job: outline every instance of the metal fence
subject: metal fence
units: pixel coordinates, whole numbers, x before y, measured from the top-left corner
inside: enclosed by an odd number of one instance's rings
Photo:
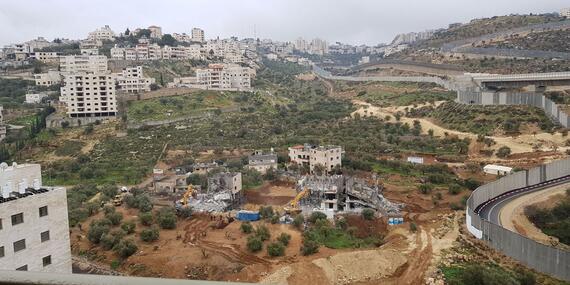
[[[535,185],[562,178],[570,174],[570,158],[539,166],[531,169],[517,172],[482,186],[473,191],[467,202],[466,219],[468,230],[476,237],[488,242],[490,246],[501,252],[538,271],[569,281],[570,277],[570,252],[539,243],[482,218],[474,210],[491,200],[513,190]]]

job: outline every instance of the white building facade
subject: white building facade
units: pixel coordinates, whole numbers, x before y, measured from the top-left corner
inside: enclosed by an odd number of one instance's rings
[[[194,42],[199,42],[201,43],[205,41],[205,35],[204,30],[203,30],[199,28],[193,28],[191,31],[191,40]]]
[[[64,56],[60,57],[60,68],[61,72],[66,73],[90,72],[97,73],[103,73],[107,72],[108,66],[108,60],[106,56],[102,55],[73,55],[69,56]]]
[[[125,68],[122,72],[116,75],[116,81],[118,86],[118,90],[128,93],[135,93],[146,92],[151,91],[151,85],[156,82],[154,78],[145,78],[143,75],[143,66],[137,66],[135,67]]]
[[[115,79],[111,74],[105,73],[75,73],[64,76],[64,84],[61,88],[61,92],[60,101],[67,105],[67,113],[71,118],[94,117],[112,117],[116,116],[117,108],[117,103],[115,89]]]
[[[71,250],[70,243],[66,192],[65,188],[58,187],[54,188],[43,188],[41,182],[41,167],[37,164],[12,165],[11,167],[4,163],[0,165],[0,184],[2,196],[0,200],[0,270],[11,270],[34,271],[57,273],[72,274]]]
[[[308,144],[288,147],[290,162],[300,165],[309,165],[311,174],[316,166],[319,165],[323,166],[325,171],[330,172],[337,166],[342,166],[342,155],[344,152],[342,147],[329,145],[330,146],[314,146]]]
[[[233,64],[210,64],[208,69],[196,69],[197,88],[212,90],[226,90],[247,91],[251,90],[251,81],[252,75],[256,73],[253,69]]]

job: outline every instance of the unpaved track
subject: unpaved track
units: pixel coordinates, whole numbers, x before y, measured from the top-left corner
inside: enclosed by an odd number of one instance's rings
[[[565,191],[570,187],[570,183],[565,184],[554,187],[519,197],[515,199],[501,209],[499,216],[501,224],[505,228],[518,233],[536,241],[548,245],[552,245],[551,240],[556,240],[556,239],[545,234],[532,223],[529,220],[524,213],[524,209],[528,206],[546,201],[558,195],[565,195]]]

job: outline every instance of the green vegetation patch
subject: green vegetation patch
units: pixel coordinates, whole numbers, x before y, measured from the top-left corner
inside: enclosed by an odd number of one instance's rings
[[[165,120],[179,117],[188,116],[214,110],[231,107],[236,104],[234,100],[237,96],[245,94],[238,92],[199,91],[198,91],[186,95],[167,97],[131,102],[128,108],[127,116],[129,121],[138,122],[142,122],[152,120]]]
[[[560,242],[570,246],[570,189],[566,192],[566,197],[551,209],[541,209],[531,206],[525,208],[525,213],[534,224],[546,234],[558,238]]]
[[[80,154],[81,154],[81,150],[85,145],[86,144],[80,141],[66,141],[63,145],[59,146],[55,151],[56,156],[76,156]]]
[[[443,127],[464,132],[486,135],[493,135],[495,131],[500,129],[506,134],[518,134],[522,124],[529,124],[536,123],[540,129],[547,132],[552,131],[555,126],[551,119],[547,117],[543,110],[535,107],[523,106],[480,106],[459,104],[452,102],[447,102],[434,109],[430,107],[426,107],[417,109],[410,109],[408,113],[411,116],[429,116],[436,120]]]

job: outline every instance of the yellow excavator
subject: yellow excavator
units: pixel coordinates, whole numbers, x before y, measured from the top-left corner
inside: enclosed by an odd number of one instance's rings
[[[186,206],[188,202],[188,200],[192,195],[194,191],[193,187],[192,185],[188,185],[187,190],[184,194],[182,198],[179,201],[182,206]]]
[[[285,212],[291,214],[300,212],[299,206],[299,202],[302,198],[306,197],[309,193],[309,189],[305,187],[304,190],[303,190],[297,194],[295,198],[289,202],[289,204],[285,207],[284,208]]]

